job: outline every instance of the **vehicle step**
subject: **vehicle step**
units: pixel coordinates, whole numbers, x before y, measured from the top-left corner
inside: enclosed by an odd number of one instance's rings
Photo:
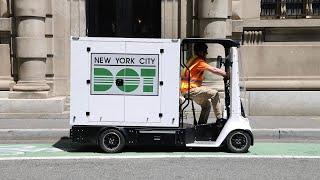
[[[215,141],[194,141],[193,143],[189,143],[185,145],[188,147],[218,147],[221,145],[219,144]]]

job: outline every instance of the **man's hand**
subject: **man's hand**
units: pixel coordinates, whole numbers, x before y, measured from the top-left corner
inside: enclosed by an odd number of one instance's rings
[[[230,73],[226,73],[226,76],[224,76],[224,80],[229,80],[230,78]]]

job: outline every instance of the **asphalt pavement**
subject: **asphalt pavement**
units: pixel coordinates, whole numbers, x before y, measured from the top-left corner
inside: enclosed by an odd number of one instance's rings
[[[78,146],[73,146],[64,139],[54,144],[0,144],[0,169],[1,179],[113,179],[300,179],[319,179],[320,175],[320,143],[257,143],[249,149],[249,153],[227,153],[219,149],[205,148],[163,149],[155,148],[151,149],[145,148],[127,149],[121,153],[108,154],[97,151],[96,147]]]
[[[279,139],[308,140],[320,140],[320,116],[253,116],[249,117],[255,139],[271,139],[275,140]],[[69,136],[69,119],[0,119],[0,140],[41,140],[58,139]]]
[[[320,175],[319,167],[320,159],[284,158],[272,158],[268,159],[262,158],[221,158],[217,157],[205,158],[186,158],[181,157],[177,158],[146,158],[136,159],[56,159],[34,160],[15,160],[1,161],[1,166],[0,171],[2,179],[45,179],[49,180],[54,179],[74,179],[78,180],[85,179],[152,179],[160,180],[167,179],[193,179],[197,180],[202,179],[257,179],[261,180],[280,179],[300,180],[302,179],[315,180],[319,179]]]

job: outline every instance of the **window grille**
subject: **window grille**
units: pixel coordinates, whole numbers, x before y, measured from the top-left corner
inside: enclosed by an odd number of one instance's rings
[[[320,0],[261,0],[261,13],[260,15],[261,19],[268,19],[287,18],[320,18]]]
[[[306,5],[306,1],[304,0],[286,0],[286,2],[284,2],[286,7],[286,14],[285,12],[286,18],[301,18],[306,17],[306,8],[305,10]]]
[[[261,0],[261,17],[266,18],[275,19],[273,18],[278,18],[280,14],[280,5],[278,0]]]
[[[313,17],[318,17],[319,19],[320,15],[320,0],[309,0],[309,9],[310,7],[309,11],[310,13],[309,15]]]

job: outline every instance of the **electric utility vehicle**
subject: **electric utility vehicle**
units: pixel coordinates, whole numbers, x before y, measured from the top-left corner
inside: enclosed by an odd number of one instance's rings
[[[71,73],[70,116],[70,139],[76,143],[92,143],[100,146],[103,151],[110,153],[121,152],[125,146],[150,146],[211,147],[225,147],[231,152],[239,153],[246,152],[253,143],[253,137],[249,121],[245,116],[240,97],[239,60],[239,43],[226,39],[213,39],[189,38],[181,40],[175,39],[113,38],[76,37],[71,37]],[[185,57],[190,45],[200,42],[210,44],[221,44],[225,50],[225,60],[217,64],[223,64],[226,71],[230,73],[230,79],[224,79],[226,122],[222,124],[218,123],[198,124],[192,107],[194,123],[188,123],[185,118],[186,108],[193,105],[192,99],[187,95],[186,100],[179,104],[180,88],[180,70],[186,66]]]

